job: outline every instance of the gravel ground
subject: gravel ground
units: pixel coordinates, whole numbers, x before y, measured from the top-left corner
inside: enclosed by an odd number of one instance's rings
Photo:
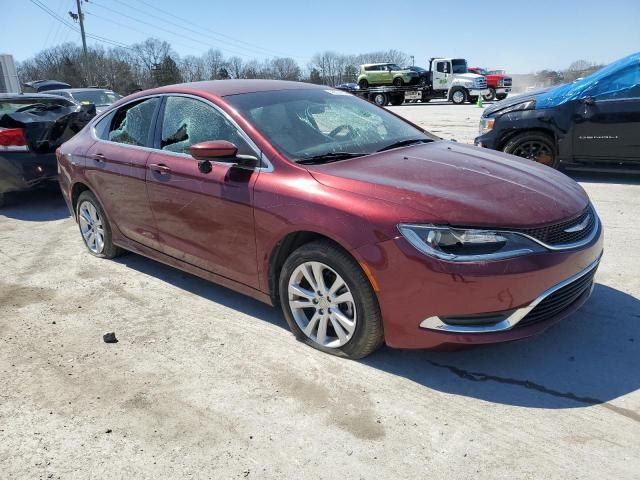
[[[551,478],[638,478],[640,467],[640,227],[640,178],[576,175],[591,196],[606,228],[605,254],[592,298],[578,313],[544,335],[525,341],[454,353],[383,350],[360,362],[347,361],[322,354],[295,341],[278,311],[233,292],[131,253],[110,262],[86,254],[76,227],[58,194],[46,192],[21,196],[0,213],[0,375],[0,462],[2,478],[455,478],[528,479]],[[470,142],[476,134],[479,107],[430,104],[392,108],[397,112],[447,138]],[[102,334],[114,330],[120,342],[105,345]]]

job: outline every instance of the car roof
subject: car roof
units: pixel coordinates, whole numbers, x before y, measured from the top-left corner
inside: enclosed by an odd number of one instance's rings
[[[389,65],[395,65],[395,63],[393,62],[385,62],[381,63],[377,63],[363,64],[362,66],[366,67],[369,66]]]
[[[185,83],[165,86],[149,90],[140,91],[126,98],[132,98],[154,94],[167,93],[183,93],[206,94],[220,97],[248,93],[285,90],[308,89],[326,89],[330,87],[308,83],[278,80],[239,79],[235,80],[216,80]]]

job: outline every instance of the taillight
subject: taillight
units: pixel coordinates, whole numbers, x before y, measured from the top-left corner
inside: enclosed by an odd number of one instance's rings
[[[24,134],[24,130],[19,128],[0,128],[0,147],[12,147],[11,150],[28,150],[26,140]]]

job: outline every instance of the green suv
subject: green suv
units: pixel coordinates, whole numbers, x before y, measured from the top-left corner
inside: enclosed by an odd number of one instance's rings
[[[419,77],[418,73],[401,67],[396,64],[390,63],[381,63],[377,64],[366,64],[360,66],[360,73],[358,77],[358,84],[361,89],[365,89],[371,86],[389,85],[400,86],[411,84],[416,82]]]

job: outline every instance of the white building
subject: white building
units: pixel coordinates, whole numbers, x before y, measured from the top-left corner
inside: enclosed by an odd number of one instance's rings
[[[20,93],[21,91],[14,60],[11,54],[0,54],[0,93]]]

